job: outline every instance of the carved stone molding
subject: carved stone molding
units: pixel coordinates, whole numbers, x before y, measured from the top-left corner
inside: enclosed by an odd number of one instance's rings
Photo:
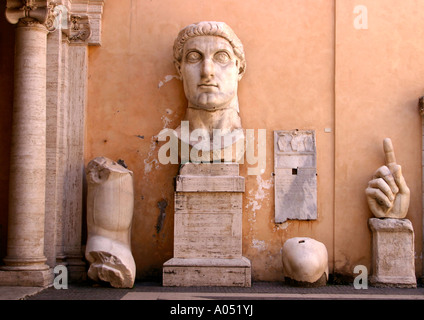
[[[88,15],[81,15],[71,14],[69,21],[69,28],[61,31],[67,36],[69,41],[74,44],[76,43],[87,44],[89,39],[91,35],[91,27],[90,20]]]
[[[48,4],[48,13],[49,11],[48,17],[45,23],[44,24],[46,27],[48,31],[53,32],[57,29],[58,26],[56,22],[58,17],[60,13],[60,11],[56,10],[58,4],[52,1]]]
[[[78,44],[97,45],[101,45],[101,31],[102,27],[101,22],[103,12],[104,0],[67,0],[70,2],[69,7],[69,25],[68,23],[69,32],[65,33],[68,36],[71,43]]]

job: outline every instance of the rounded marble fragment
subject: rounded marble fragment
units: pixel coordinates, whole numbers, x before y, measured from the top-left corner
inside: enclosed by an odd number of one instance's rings
[[[286,283],[297,286],[304,286],[309,287],[322,286],[326,284],[328,280],[328,255],[327,250],[324,244],[311,238],[305,237],[296,237],[287,240],[284,244],[282,250],[282,258],[284,274]]]

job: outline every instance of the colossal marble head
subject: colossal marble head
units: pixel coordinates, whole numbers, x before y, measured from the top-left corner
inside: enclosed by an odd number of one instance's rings
[[[204,21],[187,26],[180,31],[174,43],[173,53],[175,66],[182,81],[188,104],[184,120],[188,123],[190,136],[183,135],[180,127],[176,129],[177,137],[195,153],[190,151],[190,160],[193,160],[193,154],[198,152],[202,161],[221,159],[225,161],[239,161],[244,151],[237,147],[244,138],[239,112],[238,95],[237,97],[238,83],[243,76],[246,69],[246,61],[243,46],[240,40],[229,26],[222,22]],[[233,147],[236,149],[229,158],[222,155],[223,151]]]
[[[230,108],[238,108],[237,99],[237,94],[238,82],[242,77],[246,68],[246,62],[242,43],[229,26],[222,22],[205,21],[190,25],[181,30],[174,44],[174,62],[178,72],[183,82],[185,92],[190,108],[204,109],[209,111]]]

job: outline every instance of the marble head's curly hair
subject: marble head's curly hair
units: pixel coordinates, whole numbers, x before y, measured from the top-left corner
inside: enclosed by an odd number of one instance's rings
[[[232,47],[235,54],[240,61],[239,70],[239,74],[241,75],[245,72],[246,68],[246,63],[244,51],[243,46],[240,40],[229,26],[223,22],[207,21],[201,22],[189,25],[180,31],[174,43],[173,52],[174,50],[174,59],[176,63],[180,64],[182,60],[184,44],[189,39],[198,36],[217,36],[221,37],[225,39],[229,42]]]

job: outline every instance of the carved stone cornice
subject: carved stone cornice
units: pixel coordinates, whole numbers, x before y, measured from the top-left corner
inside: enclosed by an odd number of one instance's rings
[[[103,12],[104,0],[55,0],[62,2],[57,7],[56,11],[61,10],[63,11],[60,13],[62,21],[66,19],[66,23],[62,23],[61,28],[63,34],[65,35],[64,40],[69,42],[70,44],[89,45],[101,45],[101,21]]]
[[[55,31],[55,26],[54,22],[56,15],[54,9],[56,5],[55,1],[41,0],[7,0],[6,10],[5,14],[6,18],[9,23],[18,25],[27,26],[44,25],[48,31]]]
[[[71,15],[77,15],[83,17],[87,17],[90,25],[90,34],[89,38],[85,42],[89,45],[101,45],[101,37],[102,21],[103,9],[105,0],[72,0],[71,9]],[[80,23],[85,23],[82,19]]]

